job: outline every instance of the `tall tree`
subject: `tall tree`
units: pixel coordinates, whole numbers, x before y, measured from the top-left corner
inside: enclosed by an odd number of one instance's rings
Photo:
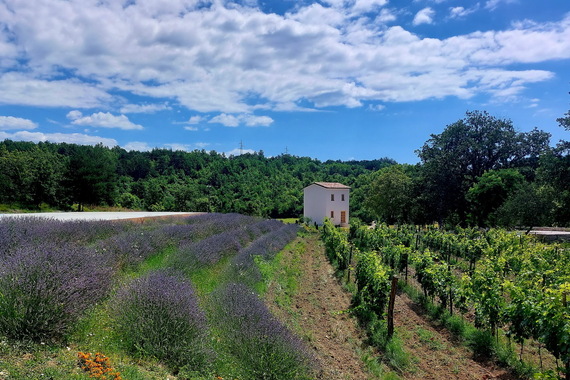
[[[405,171],[403,165],[394,165],[380,170],[373,181],[369,190],[369,195],[366,200],[366,206],[373,211],[380,220],[389,223],[401,223],[409,221],[409,214],[411,206],[411,197],[412,179]]]
[[[518,133],[510,120],[496,118],[483,111],[467,112],[465,118],[447,126],[441,134],[433,135],[417,152],[423,164],[422,173],[425,182],[424,186],[428,196],[426,200],[432,208],[438,221],[465,222],[468,208],[468,203],[465,196],[469,188],[488,170],[525,166],[538,160],[538,155],[547,150],[550,136],[548,133],[536,130],[528,133]]]
[[[84,204],[92,204],[97,205],[102,204],[113,205],[117,197],[116,191],[117,187],[117,165],[118,159],[115,153],[101,144],[94,146],[72,146],[67,173],[68,189],[71,199],[78,204],[78,209],[82,211]]]

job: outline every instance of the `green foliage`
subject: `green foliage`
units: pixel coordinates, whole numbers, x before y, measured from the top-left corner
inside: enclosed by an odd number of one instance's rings
[[[411,205],[411,195],[412,179],[405,171],[403,165],[394,165],[382,169],[378,172],[371,184],[366,202],[366,207],[370,209],[376,215],[378,219],[389,224],[396,223],[401,223],[409,221],[409,216]]]
[[[110,149],[102,146],[82,146],[71,144],[31,143],[6,140],[0,143],[0,203],[18,203],[28,208],[34,208],[42,202],[62,208],[70,208],[75,202],[81,210],[88,206],[114,205],[158,211],[234,212],[251,215],[278,218],[297,218],[302,214],[303,188],[315,181],[341,182],[352,186],[358,181],[364,185],[366,175],[395,162],[389,159],[366,161],[321,161],[309,158],[284,155],[267,158],[261,152],[228,157],[215,152],[197,151],[187,152],[158,149],[148,152],[127,151],[118,147]],[[362,197],[357,195],[353,200],[351,210],[355,216],[362,212]]]
[[[470,213],[469,217],[471,225],[490,226],[496,225],[496,220],[492,217],[492,213],[503,204],[509,195],[518,190],[524,181],[524,177],[515,169],[502,169],[498,170],[492,170],[485,172],[482,176],[477,178],[475,183],[469,189],[466,196],[470,204]]]
[[[372,251],[359,253],[356,269],[356,283],[358,287],[357,297],[356,295],[357,304],[372,311],[379,316],[383,315],[388,302],[390,287],[390,283],[391,273],[390,269],[382,264],[380,256],[375,252]]]
[[[465,196],[469,188],[473,186],[478,178],[488,171],[512,167],[527,167],[536,168],[539,156],[548,150],[549,134],[536,130],[526,133],[517,132],[510,120],[493,117],[486,112],[474,111],[467,112],[465,118],[447,126],[443,132],[430,138],[417,153],[422,161],[422,180],[418,190],[425,193],[425,212],[432,216],[433,220],[442,221],[450,218],[455,222],[464,222],[468,211],[468,204]]]

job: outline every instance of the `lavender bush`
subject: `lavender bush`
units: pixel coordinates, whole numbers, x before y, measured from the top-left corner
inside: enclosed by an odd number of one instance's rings
[[[20,218],[2,220],[0,223],[0,256],[9,254],[18,248],[24,245],[31,246],[43,245],[46,241],[52,244],[63,245],[69,243],[77,245],[84,245],[100,239],[106,238],[129,228],[129,224],[103,221],[62,221],[46,219],[34,217],[22,217]]]
[[[171,272],[161,270],[152,272],[132,282],[118,291],[113,307],[114,311],[116,330],[128,350],[136,354],[143,356],[155,357],[177,371],[185,366],[185,370],[198,371],[206,368],[213,357],[213,353],[208,347],[208,341],[206,317],[200,308],[192,284]]]
[[[67,246],[59,246],[45,241],[43,246],[24,245],[0,259],[0,333],[10,338],[37,341],[60,340],[64,338],[79,316],[89,307],[106,295],[110,286],[111,278],[109,266],[105,258],[97,254],[92,250],[71,245]]]
[[[245,378],[250,379],[280,380],[293,379],[305,379],[312,378],[313,359],[301,341],[297,338],[269,312],[262,301],[246,285],[233,283],[214,293],[213,298],[215,318],[224,337],[225,349],[238,358],[243,367]]]
[[[196,269],[215,264],[225,257],[235,254],[245,247],[258,237],[269,232],[283,227],[283,223],[273,220],[261,220],[257,218],[248,217],[245,224],[241,225],[232,223],[233,228],[227,228],[222,232],[196,241],[188,239],[180,241],[177,252],[171,257],[168,264],[170,267],[181,268],[186,272],[190,272]]]
[[[298,230],[298,226],[291,224],[287,225],[281,224],[281,228],[265,234],[240,251],[233,259],[230,269],[230,276],[238,281],[250,284],[261,281],[261,275],[255,263],[254,259],[255,255],[265,260],[271,259],[290,242],[296,237]]]
[[[96,246],[97,251],[107,256],[118,270],[122,270],[135,267],[142,262],[151,256],[159,252],[168,246],[169,240],[167,236],[161,233],[162,229],[151,230],[139,228],[109,238],[99,242]]]

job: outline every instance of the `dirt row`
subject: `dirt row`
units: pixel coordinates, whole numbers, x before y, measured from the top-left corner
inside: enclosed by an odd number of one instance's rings
[[[341,286],[324,254],[324,248],[316,234],[303,238],[306,246],[300,265],[300,285],[288,306],[278,305],[275,301],[276,294],[279,290],[271,283],[267,295],[267,302],[273,313],[305,339],[308,345],[313,351],[320,367],[319,379],[375,379],[359,356],[362,351],[371,350],[367,345],[365,335],[353,316],[348,311],[351,306],[351,295]],[[395,306],[395,325],[397,333],[403,340],[405,350],[410,356],[410,363],[399,376],[406,379],[517,379],[513,375],[491,363],[480,363],[473,359],[471,352],[457,343],[446,329],[439,327],[433,322],[404,294],[397,294]],[[379,361],[383,358],[381,353],[375,353]]]

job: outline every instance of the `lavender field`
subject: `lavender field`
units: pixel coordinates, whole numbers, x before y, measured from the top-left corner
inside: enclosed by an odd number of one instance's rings
[[[274,318],[254,290],[263,278],[257,265],[260,259],[267,262],[297,236],[297,226],[238,214],[202,214],[136,223],[131,221],[62,221],[33,218],[12,218],[0,220],[0,379],[155,379],[314,379],[314,361],[301,340]]]

